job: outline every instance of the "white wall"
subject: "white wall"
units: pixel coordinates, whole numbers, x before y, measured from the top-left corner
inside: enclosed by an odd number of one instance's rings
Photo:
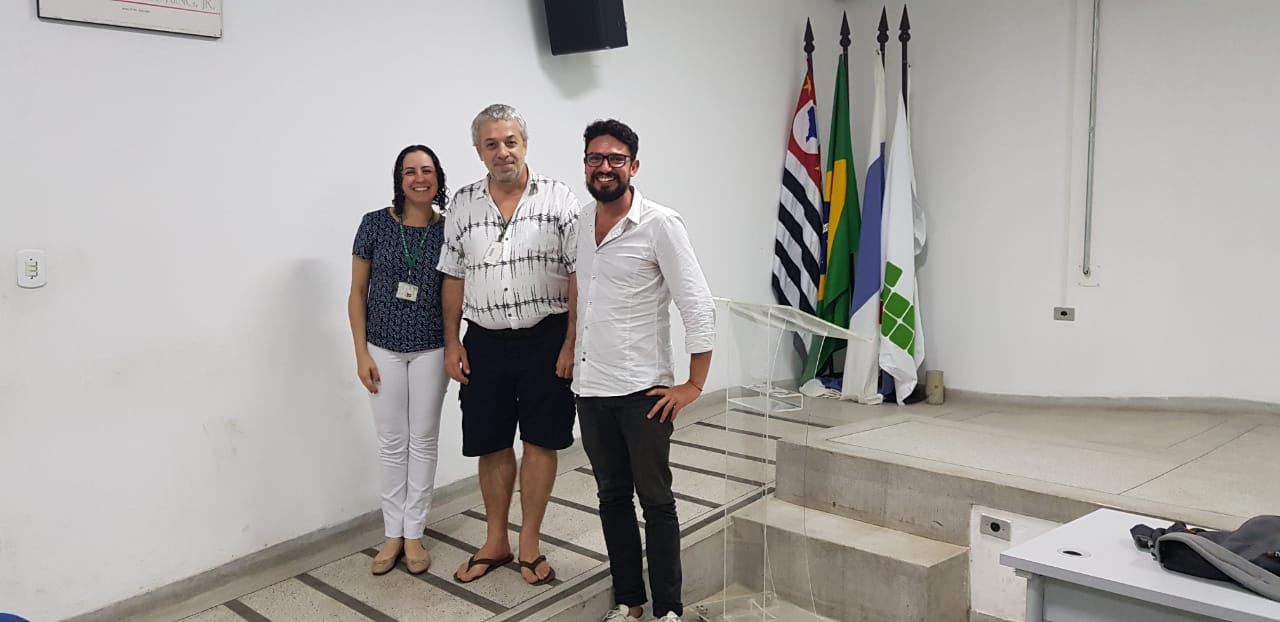
[[[1280,301],[1271,273],[1280,262],[1280,247],[1273,242],[1280,220],[1275,204],[1280,132],[1280,83],[1270,77],[1280,59],[1280,42],[1272,34],[1280,21],[1280,4],[1263,0],[1104,0],[1102,14],[1093,241],[1094,278],[1080,276],[1087,138],[1091,4],[1090,0],[912,0],[911,56],[913,67],[912,135],[920,196],[929,216],[929,246],[921,277],[929,367],[944,370],[950,387],[990,393],[1065,396],[1223,397],[1280,403],[1280,385],[1268,380],[1280,331],[1270,312]],[[854,109],[868,110],[867,63],[853,62]],[[889,73],[893,89],[898,84],[896,30],[902,2],[889,4],[894,29]],[[855,20],[866,25],[878,17],[881,3],[857,2]],[[1075,306],[1075,323],[1053,321],[1053,306]],[[866,123],[855,123],[856,144],[865,143]]]
[[[840,2],[629,1],[630,48],[588,55],[550,57],[539,1],[445,3],[379,1],[284,8],[262,1],[227,7],[224,38],[214,41],[37,20],[34,2],[0,2],[0,172],[0,256],[31,246],[48,250],[49,283],[43,290],[17,290],[9,258],[0,266],[0,606],[43,621],[68,617],[138,594],[376,508],[374,446],[366,399],[355,378],[345,311],[351,239],[362,212],[388,204],[388,167],[401,146],[422,141],[438,149],[455,188],[484,173],[469,144],[468,122],[482,106],[501,100],[520,107],[531,123],[530,163],[581,188],[581,131],[595,117],[616,116],[633,124],[642,137],[640,188],[684,213],[714,289],[722,295],[766,302],[781,156],[802,70],[799,39],[806,13],[815,17],[827,53],[816,65],[829,92]],[[460,457],[459,413],[451,393],[444,415],[440,485],[471,475],[475,464]]]
[[[988,507],[975,505],[971,508],[969,528],[969,586],[971,610],[996,619],[1012,622],[1025,622],[1026,598],[1026,580],[1016,575],[1014,569],[1000,564],[1000,555],[1010,548],[1017,546],[1059,527],[1059,523]],[[1006,521],[1010,528],[1006,539],[982,533],[983,516]]]

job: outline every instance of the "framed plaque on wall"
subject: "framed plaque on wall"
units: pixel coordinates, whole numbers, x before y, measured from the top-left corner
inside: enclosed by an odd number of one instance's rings
[[[42,18],[100,24],[218,38],[222,36],[222,0],[37,0],[38,15]]]

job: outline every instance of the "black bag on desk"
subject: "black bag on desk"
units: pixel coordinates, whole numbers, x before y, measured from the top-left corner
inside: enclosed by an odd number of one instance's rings
[[[1154,557],[1164,569],[1213,580],[1233,582],[1267,598],[1280,601],[1280,516],[1263,515],[1250,518],[1234,531],[1213,531],[1187,527],[1184,522],[1176,522],[1166,528],[1154,528],[1139,524],[1130,529],[1130,533],[1139,548],[1151,550]]]

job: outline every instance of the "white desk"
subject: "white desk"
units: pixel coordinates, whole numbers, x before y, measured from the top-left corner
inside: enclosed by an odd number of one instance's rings
[[[1207,580],[1163,570],[1148,551],[1137,549],[1128,530],[1137,523],[1166,528],[1170,521],[1105,509],[1101,509],[1001,553],[1001,564],[1013,568],[1027,579],[1027,622],[1202,622],[1208,620],[1225,620],[1235,622],[1263,622],[1280,620],[1280,602],[1269,600],[1232,584]],[[1081,555],[1074,556],[1061,551],[1075,551]]]

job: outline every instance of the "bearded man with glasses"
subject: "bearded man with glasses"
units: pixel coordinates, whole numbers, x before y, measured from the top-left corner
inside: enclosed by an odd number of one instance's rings
[[[683,613],[679,530],[668,454],[676,416],[703,392],[715,338],[715,314],[713,300],[682,219],[676,211],[642,197],[631,181],[639,170],[637,134],[623,122],[608,120],[594,122],[584,131],[586,187],[596,201],[581,209],[577,242],[577,314],[573,390],[576,395],[580,430],[598,488],[599,512],[610,562],[615,607],[604,615],[604,621],[627,622],[639,621],[646,596],[642,572],[641,541],[632,498],[636,494],[643,509],[654,619],[663,622],[679,621]],[[686,382],[675,384],[669,330],[669,304],[674,300],[685,327],[685,348],[692,355]]]

